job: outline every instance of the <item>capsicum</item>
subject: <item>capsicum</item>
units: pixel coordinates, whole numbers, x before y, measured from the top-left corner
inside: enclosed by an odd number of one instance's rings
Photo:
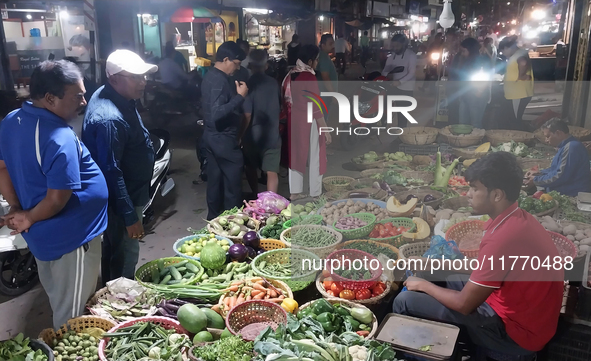
[[[320,299],[316,301],[315,301],[311,308],[312,308],[314,314],[319,315],[323,313],[329,312],[332,313],[335,311],[333,305],[328,302],[328,301],[324,299]]]
[[[360,326],[361,324],[351,316],[349,315],[350,316],[345,316],[345,322],[349,322],[351,326],[352,330],[352,331],[356,331],[360,330]]]
[[[318,315],[316,319],[322,326],[325,331],[330,332],[335,331],[338,327],[337,323],[335,321],[335,315],[332,313],[328,312],[324,312],[324,313]]]
[[[298,311],[297,316],[298,320],[300,320],[308,316],[313,317],[311,318],[316,319],[316,315],[313,311],[312,307],[308,307]]]
[[[336,313],[340,314],[341,315],[347,317],[345,316],[350,316],[350,312],[348,311],[339,304],[337,304],[333,306]]]

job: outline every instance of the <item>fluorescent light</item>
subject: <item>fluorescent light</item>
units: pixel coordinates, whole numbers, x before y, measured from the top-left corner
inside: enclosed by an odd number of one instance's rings
[[[318,20],[323,21],[324,20],[324,16],[322,15],[320,15],[318,19]]]
[[[31,14],[27,14],[26,17],[29,21],[30,20],[32,19],[32,15]]]
[[[244,10],[245,12],[261,14],[268,14],[272,12],[272,11],[265,9],[249,8],[245,8]]]

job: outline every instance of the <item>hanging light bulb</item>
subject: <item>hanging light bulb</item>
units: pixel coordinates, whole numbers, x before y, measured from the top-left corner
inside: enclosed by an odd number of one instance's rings
[[[453,0],[444,0],[444,4],[442,12],[439,18],[439,22],[441,26],[445,29],[451,28],[454,25],[455,21],[455,17],[452,11],[451,6],[451,1]]]

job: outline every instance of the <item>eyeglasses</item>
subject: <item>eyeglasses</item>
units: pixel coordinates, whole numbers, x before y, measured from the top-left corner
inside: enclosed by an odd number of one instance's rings
[[[149,78],[145,75],[128,75],[118,74],[123,77],[129,78],[137,82],[145,81]]]

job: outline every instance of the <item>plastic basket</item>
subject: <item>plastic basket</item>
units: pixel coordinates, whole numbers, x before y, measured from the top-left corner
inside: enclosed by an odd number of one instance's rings
[[[271,280],[280,280],[286,283],[291,289],[294,292],[302,290],[309,286],[315,279],[318,271],[314,269],[314,264],[319,265],[322,261],[318,256],[308,251],[300,249],[285,248],[283,249],[278,249],[266,252],[259,255],[251,262],[251,268],[256,275]],[[310,260],[312,268],[306,272],[302,272],[296,276],[277,276],[265,272],[258,267],[263,261],[269,264],[277,263],[286,264],[296,265],[302,265],[303,260]]]
[[[331,228],[326,226],[312,225],[304,225],[300,226],[295,226],[291,228],[291,248],[302,249],[308,251],[315,254],[322,259],[334,251],[338,245],[343,239],[343,235],[335,230]],[[319,247],[302,246],[296,243],[303,238],[297,236],[298,231],[303,229],[313,230],[317,232],[321,232],[328,236],[332,237],[334,239],[333,243],[326,246]]]
[[[448,153],[451,151],[451,147],[447,144],[418,145],[400,144],[399,147],[399,151],[406,153],[404,154],[417,155],[430,155],[435,154],[438,150],[443,153]]]
[[[282,231],[281,235],[280,236],[280,240],[285,243],[286,247],[291,247],[291,227]]]
[[[69,320],[57,330],[54,330],[50,328],[42,330],[38,337],[40,339],[47,345],[52,345],[53,339],[60,339],[63,335],[69,331],[73,331],[79,333],[83,332],[85,329],[94,328],[98,328],[103,330],[106,332],[116,326],[116,323],[110,320],[96,316],[81,316],[70,320]]]
[[[387,296],[390,292],[392,288],[390,283],[385,275],[382,275],[380,280],[385,283],[386,287],[383,293],[375,297],[370,297],[372,298],[361,300],[349,300],[356,304],[370,305],[374,305],[380,303],[383,298]],[[315,284],[318,291],[322,296],[324,298],[340,298],[338,297],[334,297],[328,294],[323,286],[323,282],[325,278],[320,274],[317,278]]]
[[[327,301],[333,305],[338,304],[346,306],[348,308],[359,308],[368,309],[365,306],[351,301],[338,298],[326,298]],[[372,329],[366,338],[366,339],[370,339],[374,337],[377,332],[378,328],[378,322],[376,317],[372,311],[373,318],[371,326],[372,326]],[[300,306],[298,312],[300,312],[304,309],[310,307],[314,301],[309,302],[304,304],[305,305]]]
[[[291,219],[284,222],[282,226],[283,230],[290,228],[291,228],[292,224],[292,223]]]
[[[310,225],[321,225],[323,221],[323,220],[322,216],[315,214],[311,214],[313,215],[309,215],[301,217],[297,216],[293,217],[289,220],[290,224],[288,228],[293,226]],[[303,225],[302,222],[306,222]]]
[[[400,247],[399,251],[399,255],[400,259],[407,259],[410,257],[417,257],[415,256],[421,257],[429,250],[430,246],[430,242],[417,242],[415,243],[409,243],[404,245]]]
[[[149,322],[157,324],[161,326],[166,329],[174,329],[176,333],[180,334],[189,335],[188,331],[184,329],[178,321],[169,318],[157,316],[150,316],[148,317],[140,317],[117,325],[109,330],[108,329],[108,333],[113,333],[119,330],[119,329],[134,325],[139,322]],[[102,361],[110,361],[105,354],[106,348],[108,344],[109,339],[110,338],[106,337],[101,339],[98,349],[99,353],[99,359]]]
[[[234,335],[239,335],[245,340],[250,341],[254,341],[259,334],[267,327],[271,327],[274,331],[280,324],[287,325],[287,312],[280,306],[271,302],[255,300],[257,301],[247,301],[231,309],[226,318],[226,324],[228,331]]]
[[[293,299],[294,298],[293,293],[290,287],[284,282],[279,280],[275,280],[269,279],[268,281],[271,285],[277,289],[285,292],[285,297]],[[224,301],[226,297],[226,293],[220,297],[220,298],[218,303],[223,316],[225,317],[230,310],[231,309],[224,309],[225,305],[224,306]],[[260,277],[254,277],[249,279],[249,281],[254,282],[264,279]]]
[[[282,249],[287,247],[285,243],[283,241],[274,239],[261,239],[259,248],[266,250],[264,251],[269,251],[277,249]]]
[[[412,219],[408,218],[400,217],[395,218],[388,218],[381,221],[375,223],[377,224],[384,224],[392,222],[393,226],[398,227],[402,227],[411,228],[406,232],[412,232],[415,230],[416,226]],[[402,238],[402,234],[392,237],[380,238],[369,238],[373,241],[380,242],[387,242],[392,245],[398,247],[404,244]]]
[[[576,258],[578,253],[576,245],[570,240],[566,237],[560,234],[554,232],[548,231],[553,241],[556,246],[559,253],[559,256],[563,259],[568,256],[572,257],[571,261]]]
[[[478,258],[480,240],[483,238],[483,229],[485,222],[478,220],[468,220],[456,224],[449,228],[444,238],[448,241],[454,240],[459,248],[461,253],[470,258]],[[473,244],[474,239],[478,239],[478,244]],[[472,242],[466,246],[466,241],[472,241]]]
[[[163,258],[151,261],[143,265],[136,271],[135,276],[136,280],[145,287],[151,288],[155,285],[150,282],[151,278],[151,273],[153,269],[158,269],[158,263],[162,260],[164,267],[170,266],[186,260],[199,268],[199,272],[194,276],[186,281],[186,285],[195,284],[204,272],[204,268],[202,266],[200,262],[182,257],[169,257],[167,258]]]
[[[47,361],[54,361],[55,359],[52,349],[44,342],[40,340],[33,339],[29,339],[29,345],[33,351],[41,350],[44,355],[47,356]]]
[[[322,180],[324,187],[327,191],[334,191],[338,190],[347,189],[349,186],[355,179],[351,177],[343,176],[330,176],[332,177],[327,177]],[[332,182],[343,182],[343,184],[336,184]]]
[[[353,217],[361,220],[367,223],[366,225],[360,228],[355,229],[351,230],[343,230],[336,227],[338,220],[333,223],[333,227],[342,234],[344,238],[351,239],[362,238],[367,236],[373,229],[374,225],[376,221],[376,215],[369,213],[353,213],[342,218]]]
[[[350,245],[356,243],[367,243],[371,245],[375,245],[377,249],[377,247],[382,247],[387,248],[396,254],[396,259],[400,258],[400,252],[398,248],[387,243],[377,242],[378,241],[364,240],[352,240],[345,242],[338,247],[338,249],[356,249],[354,248],[350,248]]]
[[[337,282],[341,282],[343,288],[353,290],[358,290],[372,287],[380,278],[382,274],[382,266],[377,257],[365,252],[353,249],[341,249],[335,251],[328,256],[326,265],[328,270],[331,274],[332,279]],[[362,262],[367,261],[367,265],[371,266],[366,270],[371,272],[371,278],[364,280],[354,280],[343,277],[333,272],[331,261],[333,259],[341,261],[348,258],[351,262],[351,267],[355,269],[354,261],[359,260]],[[376,260],[380,266],[378,267],[373,267],[370,265],[377,263],[373,260]]]
[[[184,237],[178,240],[174,243],[173,248],[174,251],[177,256],[180,257],[186,258],[191,260],[200,261],[200,257],[188,256],[184,254],[177,250],[183,245],[183,244],[190,240],[198,239],[202,237],[206,237],[209,235],[205,234],[196,234],[198,235],[188,236]],[[232,246],[234,243],[230,240],[228,238],[216,235],[215,234],[215,238],[218,240],[225,240],[227,241],[229,246]]]
[[[587,361],[591,359],[591,327],[584,325],[565,323],[567,322],[559,322],[558,330],[553,338],[546,346],[546,361]]]

